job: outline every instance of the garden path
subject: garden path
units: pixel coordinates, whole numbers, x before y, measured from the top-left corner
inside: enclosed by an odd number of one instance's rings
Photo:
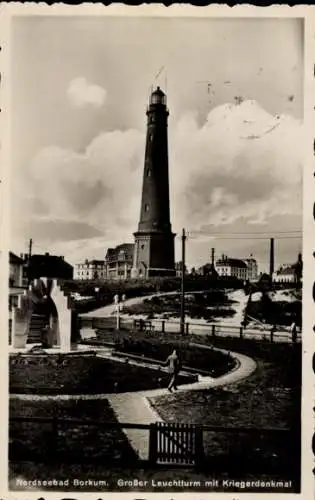
[[[149,402],[148,398],[168,394],[167,389],[162,388],[157,389],[128,393],[108,395],[108,400],[119,422],[128,422],[146,424],[150,424],[162,420],[158,413],[152,407]],[[238,365],[235,369],[216,379],[207,376],[199,378],[198,382],[182,385],[178,387],[178,392],[207,389],[221,386],[237,382],[251,375],[256,370],[256,363],[253,359],[241,354],[232,352],[229,354],[238,360]],[[124,429],[125,434],[133,448],[141,459],[147,459],[149,443],[148,436],[148,430],[144,430]]]
[[[101,318],[103,317],[110,316],[116,312],[117,305],[113,303],[97,309],[90,312],[81,314],[80,316],[85,317]],[[142,302],[146,299],[161,295],[171,295],[178,294],[178,291],[173,292],[163,292],[151,294],[149,295],[136,297],[128,299],[124,302],[124,306],[131,306]]]

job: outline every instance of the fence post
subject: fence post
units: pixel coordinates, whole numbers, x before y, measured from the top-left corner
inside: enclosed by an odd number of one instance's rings
[[[157,428],[155,424],[150,424],[149,433],[149,461],[152,465],[156,464],[157,458]]]
[[[212,328],[212,336],[215,337],[215,326],[213,323]]]
[[[186,333],[187,336],[189,333],[189,323],[186,323],[185,327]]]
[[[162,320],[161,325],[161,332],[164,333],[165,333],[165,320]]]
[[[195,464],[198,468],[199,467],[203,464],[204,460],[203,436],[203,431],[202,427],[199,426],[195,428]]]

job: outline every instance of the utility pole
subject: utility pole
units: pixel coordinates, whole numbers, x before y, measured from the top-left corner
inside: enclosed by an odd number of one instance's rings
[[[211,268],[213,271],[215,267],[214,263],[215,257],[215,248],[211,248]]]
[[[29,245],[28,258],[30,259],[32,254],[32,250],[33,242],[32,237],[29,241]]]
[[[30,271],[31,260],[32,252],[33,242],[32,238],[30,238],[29,243],[28,254],[26,258],[25,259],[25,267],[23,266],[25,270],[22,272],[24,273],[27,280],[27,287],[28,289],[31,282]]]
[[[180,328],[180,332],[183,336],[185,333],[185,253],[186,237],[186,233],[184,228],[182,231],[182,250],[181,271],[181,295]]]
[[[271,277],[271,279],[273,278],[274,268],[274,238],[271,238],[270,241],[270,260],[269,273]]]

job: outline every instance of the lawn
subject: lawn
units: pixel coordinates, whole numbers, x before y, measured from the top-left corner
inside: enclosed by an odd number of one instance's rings
[[[238,338],[238,351],[247,354],[252,354],[257,363],[257,369],[249,378],[226,387],[164,395],[149,400],[165,421],[198,424],[221,427],[233,427],[258,429],[252,437],[240,431],[237,435],[224,432],[204,432],[204,447],[209,466],[230,468],[238,473],[239,467],[247,474],[254,468],[260,473],[269,471],[273,474],[292,478],[299,475],[300,431],[299,415],[300,411],[300,393],[299,374],[301,362],[300,346],[273,346],[251,341],[251,348],[244,342],[241,350],[240,342]],[[236,344],[224,338],[220,345],[233,350]],[[272,434],[263,430],[267,428],[279,429],[279,433]],[[280,430],[286,428],[294,429],[291,436]]]
[[[196,345],[191,345],[187,339],[174,336],[168,336],[164,334],[149,338],[142,335],[133,336],[129,335],[121,335],[119,340],[116,344],[115,348],[121,352],[140,355],[161,361],[165,361],[175,347],[178,350],[182,365],[190,368],[203,370],[210,373],[212,377],[216,378],[226,373],[231,370],[236,366],[236,362],[234,358],[225,353],[212,349],[200,347]]]
[[[111,423],[118,422],[107,400],[68,400],[51,401],[47,400],[29,401],[23,401],[16,399],[10,399],[9,410],[9,419],[15,417],[51,417],[83,420],[87,423],[83,425],[71,424],[60,424],[57,436],[52,433],[52,423],[9,421],[9,454],[11,460],[19,462],[23,456],[30,457],[34,456],[38,460],[42,459],[49,460],[57,457],[57,462],[70,457],[71,461],[77,462],[92,461],[100,458],[103,462],[114,462],[131,463],[137,458],[121,429],[110,429],[88,424],[88,420],[99,420]]]
[[[214,321],[218,318],[233,316],[235,312],[232,307],[233,301],[228,298],[226,291],[214,289],[210,289],[201,293],[199,292],[186,294],[185,301],[185,306],[186,314],[191,318],[202,318],[209,321]],[[146,315],[149,320],[157,316],[165,318],[179,317],[181,308],[181,298],[179,293],[177,294],[157,296],[144,299],[143,302],[123,307],[122,313],[133,315]]]
[[[169,374],[160,370],[142,366],[136,366],[125,360],[120,362],[95,356],[64,356],[65,360],[61,363],[48,363],[49,356],[33,356],[21,363],[15,363],[16,357],[10,355],[10,392],[17,394],[90,394],[136,391],[168,386]],[[193,382],[195,378],[188,375],[180,374],[179,384]]]

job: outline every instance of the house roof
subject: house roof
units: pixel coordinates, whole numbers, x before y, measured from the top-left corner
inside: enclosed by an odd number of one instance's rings
[[[125,252],[129,258],[133,257],[134,248],[134,244],[132,243],[123,243],[114,248],[110,248],[107,250],[106,257],[107,261],[108,259],[113,260],[119,256],[120,252]]]
[[[281,268],[280,269],[276,271],[276,275],[291,275],[296,273],[296,266],[294,265],[290,266]]]
[[[62,256],[58,256],[47,254],[33,254],[29,260],[28,265],[28,274],[33,277],[38,277],[42,276],[65,279],[72,279],[73,275],[73,267],[67,262],[66,262]]]
[[[87,261],[83,263],[85,264],[100,265],[104,265],[104,260],[100,260],[94,259],[91,260],[87,260]]]
[[[227,258],[217,260],[216,262],[216,266],[226,266],[242,268],[247,268],[247,265],[243,260],[234,258],[230,258],[226,257]]]
[[[12,252],[10,250],[9,255],[9,263],[12,264],[18,264],[22,265],[24,262],[24,260],[23,259]]]

